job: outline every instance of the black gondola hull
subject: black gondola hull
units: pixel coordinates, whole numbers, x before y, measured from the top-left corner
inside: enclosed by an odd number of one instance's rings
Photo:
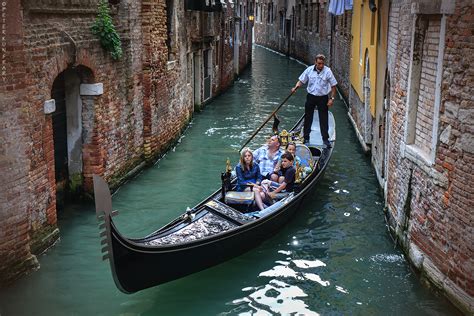
[[[111,228],[112,232],[112,245],[114,257],[114,265],[115,269],[114,280],[117,286],[126,293],[131,293],[174,280],[219,264],[247,252],[275,234],[290,220],[298,209],[306,194],[310,192],[323,173],[321,172],[297,199],[271,216],[260,221],[249,223],[247,227],[242,227],[235,231],[218,235],[213,238],[193,244],[184,246],[164,247],[160,249],[152,248],[147,248],[132,244],[121,236],[112,222]],[[150,271],[157,271],[151,274]]]

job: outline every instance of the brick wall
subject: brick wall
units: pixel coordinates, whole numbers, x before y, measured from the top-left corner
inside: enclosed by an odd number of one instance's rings
[[[178,137],[186,122],[192,117],[193,103],[190,87],[187,83],[185,74],[187,63],[186,55],[187,47],[187,40],[183,25],[179,25],[184,19],[184,8],[175,3],[176,21],[179,32],[173,48],[178,54],[169,60],[166,42],[167,37],[166,32],[167,28],[166,24],[167,10],[164,1],[153,1],[142,7],[142,26],[145,30],[144,34],[150,32],[144,41],[145,51],[143,72],[144,80],[144,98],[148,99],[144,106],[144,126],[145,156],[147,160],[153,161],[169,146],[170,142]]]
[[[454,13],[446,16],[446,34],[442,69],[437,68],[437,57],[441,16],[429,16],[429,24],[426,32],[416,127],[415,145],[426,151],[436,150],[434,164],[427,163],[424,158],[408,151],[405,142],[405,131],[407,91],[410,60],[411,30],[413,16],[410,11],[411,1],[402,1],[392,4],[390,15],[388,64],[393,75],[392,82],[390,116],[391,128],[387,197],[388,213],[391,226],[398,235],[412,262],[437,286],[443,289],[451,300],[467,313],[474,312],[473,296],[474,254],[472,225],[474,205],[474,174],[472,164],[474,160],[474,139],[472,125],[474,117],[474,104],[471,96],[473,73],[469,70],[474,54],[472,45],[474,24],[472,1],[456,1]],[[442,71],[440,98],[439,133],[436,148],[430,147],[433,124],[433,105],[435,97],[435,79],[438,71]]]
[[[226,11],[210,13],[218,16],[211,43],[203,38],[193,40],[186,19],[188,15],[180,1],[122,1],[111,7],[111,14],[122,41],[123,57],[116,62],[102,48],[90,30],[97,13],[97,0],[76,1],[74,9],[62,2],[52,4],[30,0],[21,2],[12,0],[7,3],[7,36],[6,73],[0,80],[0,131],[2,139],[0,146],[0,172],[4,181],[0,181],[0,285],[14,279],[39,265],[35,256],[56,241],[59,235],[56,219],[58,205],[56,176],[54,126],[55,114],[44,114],[44,102],[52,98],[52,85],[65,73],[74,76],[82,84],[103,84],[103,92],[81,92],[78,85],[74,106],[81,109],[74,119],[80,122],[78,145],[68,143],[81,153],[76,155],[82,170],[77,181],[83,192],[92,193],[92,174],[103,175],[112,187],[119,186],[132,170],[143,168],[145,162],[153,162],[176,140],[192,116],[194,101],[192,80],[189,73],[192,53],[212,46],[212,42],[222,33],[220,21],[233,20],[233,12],[228,4]],[[232,51],[227,40],[223,45],[223,62],[221,76],[216,77],[215,94],[231,84],[234,77]],[[173,6],[172,40],[168,42],[167,5]],[[242,45],[243,53],[250,50],[249,42]],[[71,159],[72,152],[68,147],[67,155]]]
[[[345,11],[344,15],[338,16],[335,17],[335,32],[333,36],[333,53],[331,65],[331,68],[338,81],[338,87],[345,98],[348,98],[350,86],[349,73],[351,54],[351,33],[352,11]]]
[[[10,1],[1,9],[5,8],[7,22],[2,24],[2,29],[6,34],[6,41],[1,43],[6,45],[6,51],[1,51],[2,61],[8,61],[3,69],[2,63],[2,75],[0,79],[0,170],[1,177],[0,186],[0,275],[6,275],[11,278],[28,271],[31,267],[37,265],[35,258],[31,256],[30,251],[28,230],[29,226],[27,210],[29,203],[28,196],[31,192],[31,188],[28,184],[28,168],[29,160],[27,155],[28,143],[20,140],[27,139],[29,133],[22,126],[28,125],[28,108],[24,101],[26,93],[27,79],[26,58],[24,50],[23,31],[21,26],[22,18],[19,9],[20,5],[19,1]],[[6,266],[14,267],[13,271],[7,271]]]

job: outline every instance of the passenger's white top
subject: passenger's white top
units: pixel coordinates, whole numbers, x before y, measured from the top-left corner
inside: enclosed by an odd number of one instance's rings
[[[304,84],[308,84],[307,87],[307,92],[313,95],[317,96],[321,96],[328,95],[331,90],[331,87],[337,85],[337,82],[330,68],[325,65],[319,74],[315,69],[315,64],[307,68],[300,76],[298,79]]]

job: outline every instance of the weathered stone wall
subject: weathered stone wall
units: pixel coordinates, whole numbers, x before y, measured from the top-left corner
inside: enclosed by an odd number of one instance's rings
[[[454,13],[446,15],[446,33],[441,69],[425,64],[420,82],[425,84],[420,90],[419,111],[433,111],[434,99],[426,94],[435,94],[428,88],[433,86],[437,72],[441,71],[440,107],[438,141],[435,149],[435,158],[433,164],[426,161],[426,157],[409,148],[418,144],[411,145],[406,142],[407,101],[413,16],[410,11],[411,1],[393,2],[390,14],[388,60],[389,68],[392,74],[391,90],[389,156],[387,194],[388,215],[391,223],[414,265],[423,271],[424,275],[440,288],[465,312],[474,313],[474,278],[474,256],[472,223],[474,214],[474,174],[473,170],[474,154],[473,128],[474,116],[474,104],[472,99],[473,73],[470,66],[473,62],[474,50],[473,46],[474,10],[471,0],[456,1]],[[439,27],[427,27],[425,53],[430,61],[434,51],[438,51],[435,39],[439,34]],[[416,130],[423,131],[424,126],[429,129],[431,125],[416,119]],[[427,18],[440,20],[440,16],[433,15]]]
[[[356,90],[351,85],[349,89],[349,107],[348,111],[351,120],[360,142],[364,146],[364,150],[370,150],[365,144],[371,141],[371,137],[373,129],[374,120],[370,112],[370,106],[363,103]]]
[[[192,91],[186,77],[187,57],[186,52],[188,51],[186,30],[181,23],[184,19],[184,6],[173,0],[173,8],[174,16],[172,24],[174,37],[170,49],[176,53],[171,55],[166,44],[167,36],[167,10],[165,1],[152,1],[143,7],[142,27],[147,35],[144,39],[145,53],[143,70],[144,97],[148,100],[144,103],[144,136],[145,158],[152,161],[165,150],[173,140],[177,137],[187,121],[191,118],[193,107]]]
[[[36,258],[30,252],[29,237],[28,233],[30,229],[29,220],[27,211],[30,203],[29,195],[32,191],[28,177],[30,159],[27,152],[30,151],[28,139],[30,131],[22,127],[29,125],[28,111],[29,107],[25,101],[28,83],[26,63],[27,59],[24,47],[22,20],[19,1],[14,2],[10,1],[4,6],[2,3],[2,13],[6,13],[6,22],[2,22],[2,29],[6,34],[6,41],[2,39],[2,48],[6,45],[6,52],[2,49],[1,53],[2,59],[2,69],[0,83],[0,170],[1,177],[0,186],[0,275],[6,275],[11,278],[23,273],[37,265]],[[8,271],[5,267],[13,267],[12,271]],[[4,61],[8,61],[5,66]]]
[[[182,2],[167,0],[139,1],[125,0],[111,6],[111,14],[122,42],[123,56],[119,61],[112,60],[109,53],[104,51],[90,29],[96,17],[98,0],[77,1],[73,8],[63,2],[41,2],[28,1],[8,1],[7,6],[7,29],[6,54],[1,57],[6,63],[5,75],[0,78],[0,136],[0,172],[4,181],[0,181],[0,284],[14,279],[38,265],[35,256],[56,241],[59,235],[56,219],[59,200],[55,170],[55,122],[58,110],[45,114],[44,107],[45,101],[52,99],[58,81],[76,93],[65,97],[66,102],[72,103],[76,114],[67,113],[67,121],[74,121],[76,137],[72,139],[68,133],[63,135],[67,139],[66,160],[73,158],[78,174],[70,175],[82,192],[92,193],[92,174],[103,175],[112,187],[118,186],[132,171],[144,167],[145,162],[152,162],[174,142],[191,118],[195,102],[193,88],[202,89],[193,85],[193,53],[213,47],[217,40],[221,40],[222,70],[215,74],[211,98],[231,84],[234,77],[233,51],[227,38],[231,32],[223,28],[227,22],[233,22],[234,13],[229,4],[223,12],[186,12]],[[214,14],[212,36],[202,35],[193,39],[187,19],[192,14]],[[250,50],[250,41],[242,44],[243,53]],[[213,68],[219,58],[213,57]],[[198,70],[198,76],[202,75],[202,67]],[[242,66],[250,60],[244,58]]]
[[[233,31],[231,28],[232,27],[234,12],[229,4],[225,9],[224,13],[221,17],[221,28],[224,27],[221,31],[220,42],[221,47],[220,54],[221,62],[219,66],[220,67],[219,71],[220,71],[219,75],[221,86],[215,93],[219,93],[231,85],[233,81],[235,76],[234,65],[234,53],[232,44]]]
[[[141,135],[142,128],[138,125],[134,126],[131,116],[132,104],[141,104],[139,96],[128,90],[128,85],[134,80],[128,62],[136,54],[131,47],[130,33],[138,30],[123,27],[123,14],[131,22],[137,19],[136,13],[129,9],[125,2],[111,10],[123,42],[124,58],[116,63],[102,49],[90,31],[97,10],[96,3],[80,2],[74,10],[60,4],[38,4],[33,1],[25,1],[23,9],[19,7],[8,7],[8,15],[21,15],[23,19],[14,27],[19,33],[15,39],[9,38],[9,47],[17,52],[7,57],[11,67],[7,76],[22,83],[8,86],[10,92],[1,96],[1,103],[10,105],[2,110],[10,116],[10,123],[16,127],[5,130],[2,134],[10,144],[16,143],[15,148],[3,147],[5,164],[1,166],[2,174],[8,176],[8,170],[16,170],[17,176],[8,177],[12,182],[2,184],[17,192],[16,196],[7,195],[12,203],[2,203],[0,234],[0,273],[2,281],[11,279],[27,270],[25,263],[34,260],[32,254],[37,254],[53,243],[59,237],[56,225],[56,188],[52,115],[44,113],[43,106],[45,101],[52,98],[53,81],[65,70],[73,72],[81,79],[81,83],[101,82],[104,86],[104,95],[94,98],[82,96],[83,113],[85,126],[82,158],[83,166],[84,187],[86,191],[91,189],[90,177],[94,173],[104,174],[109,178],[131,168],[139,160],[141,143],[133,141],[136,134]]]
[[[346,99],[349,97],[350,85],[349,75],[351,55],[351,45],[352,41],[351,36],[352,11],[345,11],[344,15],[334,17],[335,21],[334,20],[335,26],[333,36],[333,52],[331,58],[331,68],[338,81],[338,87],[340,91]]]

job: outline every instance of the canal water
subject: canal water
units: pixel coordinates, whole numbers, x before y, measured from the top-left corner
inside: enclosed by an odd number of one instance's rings
[[[41,268],[0,292],[0,315],[276,315],[458,315],[457,311],[443,298],[424,287],[388,234],[383,215],[383,201],[369,157],[362,152],[347,117],[345,105],[339,99],[333,108],[337,126],[337,139],[332,159],[324,177],[307,199],[294,219],[277,234],[248,253],[212,268],[172,282],[131,295],[122,294],[114,285],[108,262],[101,261],[99,233],[92,203],[70,205],[59,215],[60,241],[45,254],[39,257]],[[220,182],[220,172],[224,170],[227,156],[235,164],[238,159],[237,151],[253,131],[289,93],[305,66],[259,47],[255,47],[251,66],[230,89],[207,106],[203,112],[196,115],[180,142],[155,165],[124,185],[113,196],[113,206],[121,212],[116,219],[119,230],[129,237],[144,236],[164,224],[214,191]],[[303,111],[305,94],[303,88],[281,109],[281,127],[289,129]],[[255,149],[264,139],[263,135],[249,145]],[[269,125],[264,131],[269,134]]]

